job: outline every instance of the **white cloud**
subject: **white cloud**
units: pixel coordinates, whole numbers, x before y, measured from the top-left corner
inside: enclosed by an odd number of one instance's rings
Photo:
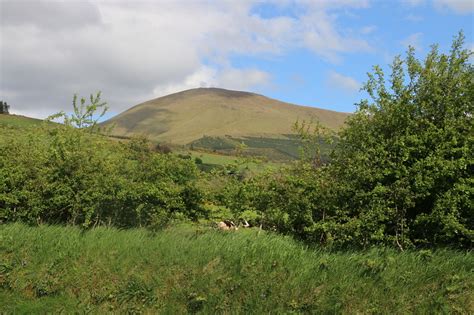
[[[369,34],[374,32],[377,28],[377,27],[373,25],[368,25],[370,26],[366,26],[361,29],[361,33],[364,34]]]
[[[431,0],[430,2],[437,10],[444,11],[447,9],[453,11],[458,14],[468,14],[474,11],[474,0]],[[414,7],[422,5],[426,3],[426,0],[401,0],[403,4]]]
[[[336,30],[335,26],[335,16],[329,15],[324,10],[315,10],[301,17],[299,27],[302,29],[298,31],[301,35],[302,45],[308,48],[319,55],[332,62],[338,62],[340,58],[340,53],[367,51],[371,51],[372,49],[368,42],[362,39],[345,36]]]
[[[402,3],[409,6],[418,6],[423,4],[427,1],[423,0],[401,0]]]
[[[344,75],[334,71],[330,71],[328,75],[328,85],[334,88],[346,91],[347,92],[353,93],[358,91],[361,87],[361,85],[358,81],[353,78],[349,76]]]
[[[406,38],[401,41],[401,44],[405,47],[411,46],[415,48],[417,50],[421,51],[422,49],[421,39],[423,35],[423,33],[419,32],[418,33],[414,33],[410,35]]]
[[[422,16],[413,14],[410,14],[406,16],[405,19],[411,22],[419,22],[424,20],[424,18]]]
[[[434,4],[437,9],[439,10],[443,10],[448,9],[454,11],[455,13],[462,14],[468,14],[472,12],[474,12],[474,1],[472,0],[434,0]]]
[[[69,110],[73,92],[85,95],[101,89],[113,112],[118,112],[130,106],[167,92],[204,85],[227,88],[250,89],[269,84],[271,79],[269,74],[256,68],[236,69],[229,61],[230,55],[280,55],[291,49],[304,47],[329,61],[339,61],[344,53],[371,50],[369,43],[361,38],[354,38],[338,28],[336,15],[328,13],[349,8],[363,8],[368,6],[368,0],[357,1],[341,0],[302,1],[299,5],[304,9],[295,16],[284,16],[264,18],[252,13],[252,6],[259,1],[177,1],[137,2],[100,0],[92,1],[52,1],[46,0],[28,1],[0,0],[0,93],[12,106],[12,111],[42,118],[60,110]],[[294,5],[292,1],[281,0],[280,6]]]

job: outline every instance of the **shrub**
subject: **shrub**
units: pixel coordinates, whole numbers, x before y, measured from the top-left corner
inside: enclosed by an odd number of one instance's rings
[[[204,215],[201,205],[201,192],[194,186],[198,172],[193,161],[181,159],[171,154],[159,154],[152,152],[150,144],[143,138],[132,139],[127,142],[114,142],[92,130],[94,122],[84,123],[61,114],[65,119],[65,124],[47,125],[26,132],[20,137],[12,138],[0,149],[0,208],[3,221],[22,221],[34,224],[43,223],[63,223],[88,227],[103,224],[114,225],[122,227],[141,226],[161,226],[174,216],[183,216],[194,220]],[[81,114],[81,110],[75,110],[75,117],[90,117]]]
[[[473,126],[474,86],[474,69],[469,60],[472,53],[463,48],[463,36],[461,33],[453,42],[450,54],[441,54],[435,45],[422,63],[415,58],[414,50],[410,48],[404,61],[397,56],[392,65],[392,72],[387,82],[380,67],[375,67],[365,87],[372,100],[362,100],[355,114],[350,117],[346,128],[340,134],[329,164],[321,163],[319,146],[325,134],[317,125],[314,133],[307,133],[310,129],[307,124],[297,124],[296,129],[300,131],[306,144],[306,159],[287,170],[246,179],[230,178],[229,182],[217,196],[219,201],[232,210],[235,216],[248,211],[255,212],[264,225],[295,236],[306,241],[325,245],[367,247],[377,244],[391,245],[403,249],[416,246],[449,246],[471,248],[474,242],[474,133]]]

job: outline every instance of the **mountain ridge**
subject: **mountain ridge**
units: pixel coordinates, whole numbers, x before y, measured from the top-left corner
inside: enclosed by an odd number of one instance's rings
[[[167,95],[138,104],[102,123],[105,126],[115,125],[112,131],[112,135],[119,136],[145,135],[154,141],[178,144],[187,144],[206,136],[260,136],[281,137],[285,135],[294,133],[292,127],[297,120],[318,121],[330,129],[339,130],[344,125],[344,121],[350,114],[312,107],[292,104],[273,99],[255,93],[214,88],[196,88]]]

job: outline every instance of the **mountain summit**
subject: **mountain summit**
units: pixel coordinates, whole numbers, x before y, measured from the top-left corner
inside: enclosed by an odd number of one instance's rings
[[[197,88],[176,93],[148,101],[135,106],[103,123],[105,125],[115,124],[112,135],[119,136],[146,135],[152,140],[177,144],[187,144],[205,136],[220,137],[227,136],[240,137],[253,136],[278,137],[294,133],[292,126],[297,120],[316,121],[331,129],[336,130],[341,128],[349,114],[311,107],[294,105],[276,100],[254,93],[213,88]]]

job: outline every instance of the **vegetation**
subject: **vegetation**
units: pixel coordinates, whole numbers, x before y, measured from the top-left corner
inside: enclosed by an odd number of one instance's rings
[[[9,114],[9,109],[10,107],[6,102],[0,101],[0,114]]]
[[[298,160],[301,156],[301,150],[305,144],[304,140],[299,135],[291,134],[283,135],[277,138],[273,137],[237,137],[228,136],[224,137],[214,137],[206,136],[197,140],[192,142],[189,146],[189,148],[228,155],[240,155],[252,157],[258,157],[275,162],[286,162]],[[328,161],[332,146],[328,143],[322,141],[319,145],[323,151],[324,160]]]
[[[175,154],[166,146],[153,146],[144,138],[137,137],[122,141],[114,141],[98,132],[96,111],[107,107],[96,94],[87,102],[74,96],[72,116],[61,113],[51,118],[63,118],[64,124],[42,123],[13,116],[0,120],[0,264],[1,312],[109,312],[300,313],[473,313],[474,227],[474,132],[473,128],[474,70],[461,35],[454,40],[450,54],[441,54],[435,45],[424,61],[417,60],[411,48],[404,60],[396,57],[388,80],[378,66],[364,86],[372,100],[362,100],[333,145],[334,130],[300,121],[294,126],[303,148],[300,160],[288,165],[251,171],[253,160],[242,156],[227,164],[225,156],[207,153]],[[220,233],[209,227],[209,222],[223,219],[246,220],[256,228],[230,233]],[[277,145],[264,138],[231,138],[240,154],[249,147],[263,149]],[[281,147],[290,147],[284,140],[278,140]]]
[[[41,120],[23,116],[13,115],[9,114],[11,115],[0,115],[0,126],[4,127],[19,128],[27,128],[36,126],[41,125],[43,121]]]
[[[181,159],[174,155],[154,154],[146,140],[137,138],[125,143],[111,141],[107,138],[90,132],[95,124],[90,115],[82,115],[89,110],[84,106],[84,111],[80,110],[70,117],[63,115],[66,124],[46,124],[38,128],[24,130],[24,134],[1,140],[0,161],[0,220],[7,222],[16,221],[27,222],[31,224],[56,223],[78,224],[87,227],[105,224],[126,227],[147,225],[151,227],[159,227],[172,217],[186,216],[193,219],[200,210],[200,192],[195,189],[194,185],[198,172],[193,162]],[[92,99],[91,107],[95,107],[97,99]]]
[[[61,114],[66,123],[45,126],[2,142],[0,154],[0,198],[1,220],[7,222],[22,221],[30,223],[64,223],[88,227],[107,224],[122,227],[161,227],[172,218],[195,220],[231,216],[235,219],[243,218],[257,225],[296,237],[308,243],[332,247],[369,247],[375,244],[394,246],[402,250],[417,247],[450,246],[460,248],[472,248],[474,240],[473,169],[474,135],[472,113],[474,101],[474,72],[469,60],[471,53],[462,48],[463,38],[461,34],[453,43],[452,50],[448,55],[439,53],[435,45],[423,62],[417,60],[412,49],[408,51],[406,60],[396,57],[388,83],[379,67],[375,67],[365,87],[372,99],[362,101],[357,112],[349,119],[347,128],[340,132],[329,164],[323,157],[325,150],[321,145],[334,137],[332,131],[317,125],[311,130],[311,125],[300,123],[296,125],[306,150],[302,160],[289,167],[252,174],[245,159],[213,170],[208,175],[200,174],[197,164],[202,170],[212,164],[201,157],[154,152],[146,140],[138,138],[125,142],[113,142],[95,133],[95,110],[105,106],[100,100],[100,94],[91,98],[88,106],[83,99],[79,106],[75,96],[73,116]]]
[[[362,237],[359,242],[369,243],[381,241],[395,242],[399,247],[433,244],[472,247],[474,240],[474,133],[472,116],[474,103],[474,70],[468,59],[473,54],[463,48],[463,34],[454,40],[450,54],[441,54],[435,45],[422,63],[416,60],[413,49],[409,50],[406,59],[395,58],[390,78],[387,83],[380,67],[375,67],[365,87],[373,101],[362,101],[356,114],[348,121],[348,128],[341,132],[341,139],[336,150],[329,172],[336,179],[337,189],[338,208],[332,215],[345,219],[340,220],[337,229],[345,229]]]
[[[305,247],[289,237],[251,230],[234,233],[213,231],[208,228],[183,225],[163,230],[155,234],[143,229],[124,230],[102,227],[84,231],[76,227],[44,226],[30,227],[20,224],[0,225],[0,296],[2,313],[171,313],[175,314],[192,313],[252,314],[273,313],[379,313],[401,314],[414,313],[473,313],[474,258],[471,254],[448,250],[399,252],[393,249],[378,248],[365,251],[328,252],[320,249],[314,250]]]
[[[440,54],[435,46],[423,62],[417,61],[411,48],[404,62],[397,56],[392,66],[392,73],[387,83],[379,66],[370,76],[365,88],[372,97],[372,102],[365,100],[360,103],[359,109],[348,121],[348,127],[341,132],[329,164],[302,162],[289,170],[242,181],[231,181],[225,186],[226,198],[220,198],[235,212],[250,211],[267,226],[296,236],[313,244],[342,247],[368,247],[374,244],[384,244],[404,249],[413,247],[436,246],[472,247],[474,243],[474,157],[474,135],[472,114],[474,101],[474,72],[469,60],[471,53],[462,48],[462,34],[454,41],[450,55]],[[324,132],[318,130],[310,137],[325,137]]]

